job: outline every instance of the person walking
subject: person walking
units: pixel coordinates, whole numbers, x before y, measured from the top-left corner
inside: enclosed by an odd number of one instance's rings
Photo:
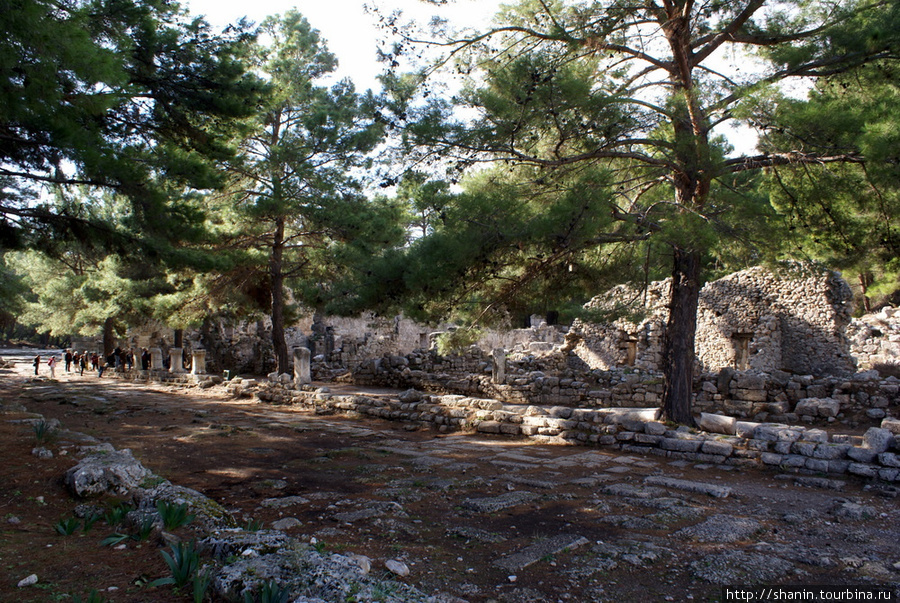
[[[86,350],[80,357],[80,376],[83,376],[85,370],[87,366],[89,359],[88,353]]]
[[[56,379],[55,374],[56,358],[55,356],[51,356],[47,363],[50,371],[50,378],[52,379]]]
[[[34,369],[34,375],[39,375],[39,367],[41,362],[41,358],[40,355],[36,355],[33,361]]]
[[[71,350],[67,349],[66,348],[64,357],[65,363],[65,371],[70,372],[73,359],[74,358]]]

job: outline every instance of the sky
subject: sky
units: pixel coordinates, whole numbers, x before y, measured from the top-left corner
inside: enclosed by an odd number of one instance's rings
[[[364,4],[378,6],[386,15],[401,9],[405,21],[412,19],[425,23],[434,15],[439,15],[460,26],[476,26],[488,23],[500,6],[500,0],[453,0],[444,6],[435,6],[418,0],[182,0],[182,4],[194,15],[204,15],[213,26],[223,28],[245,17],[258,24],[267,16],[285,13],[295,7],[323,37],[329,50],[339,58],[339,77],[351,77],[358,90],[379,87],[376,78],[382,69],[376,58],[376,45],[381,34],[374,15],[365,13]]]

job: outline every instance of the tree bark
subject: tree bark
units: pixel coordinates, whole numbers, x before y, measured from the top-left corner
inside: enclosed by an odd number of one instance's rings
[[[665,418],[680,424],[693,425],[692,409],[694,349],[700,290],[700,252],[675,246],[669,312],[664,342],[664,354],[663,365],[665,380],[663,396],[663,410]]]
[[[276,370],[279,374],[290,372],[290,367],[285,337],[284,302],[284,285],[283,262],[285,218],[279,217],[276,221],[275,235],[273,241],[272,254],[270,262],[271,296],[272,340],[276,363]]]
[[[116,346],[115,325],[115,319],[109,316],[104,322],[103,331],[103,357],[102,362],[105,363],[105,358],[111,354],[112,354]]]

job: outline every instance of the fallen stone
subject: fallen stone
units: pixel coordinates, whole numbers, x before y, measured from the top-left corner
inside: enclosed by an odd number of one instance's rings
[[[400,561],[389,559],[385,563],[386,568],[393,573],[401,577],[405,577],[409,576],[410,572],[408,566],[404,563]]]
[[[304,498],[300,496],[288,496],[290,497],[270,498],[263,500],[260,504],[262,507],[267,508],[279,509],[309,503],[309,499]]]
[[[699,542],[716,543],[727,543],[745,540],[761,529],[761,524],[752,518],[736,517],[720,514],[712,516],[704,522],[682,529],[675,533],[678,536],[691,539]]]
[[[478,512],[486,513],[490,513],[528,503],[537,498],[537,495],[528,491],[513,491],[494,497],[470,499],[465,499],[462,504],[463,508]]]
[[[587,539],[581,536],[568,534],[560,534],[533,544],[518,552],[497,560],[494,565],[508,571],[519,571],[540,560],[550,555],[554,555],[577,548],[588,543]]]
[[[710,554],[690,564],[695,576],[711,583],[720,585],[739,584],[753,585],[757,584],[770,583],[787,574],[793,570],[793,565],[789,562],[775,556],[767,554],[747,553],[740,551],[727,551],[723,553]]]
[[[64,482],[69,491],[78,497],[107,494],[125,495],[138,488],[143,481],[154,475],[134,457],[129,449],[116,451],[110,447],[91,447],[87,455],[76,465],[66,472]]]
[[[32,586],[38,583],[38,576],[35,574],[31,574],[17,583],[17,587],[22,588]]]
[[[885,452],[889,449],[893,442],[893,434],[887,429],[872,427],[867,430],[863,436],[863,446],[873,451],[878,454]]]
[[[285,531],[298,526],[302,525],[302,522],[296,518],[292,517],[288,517],[277,520],[272,523],[272,528],[281,531]]]
[[[645,483],[694,493],[705,494],[717,498],[726,498],[731,494],[732,490],[728,487],[711,484],[661,476],[648,476],[644,481]]]

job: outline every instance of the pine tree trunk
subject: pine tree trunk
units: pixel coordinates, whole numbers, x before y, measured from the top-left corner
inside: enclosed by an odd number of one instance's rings
[[[114,327],[115,326],[115,322],[114,318],[110,317],[105,320],[103,328],[103,357],[102,362],[105,363],[105,358],[111,354],[112,354],[116,346],[116,339]]]
[[[693,425],[692,409],[694,349],[700,289],[700,254],[696,251],[686,250],[676,245],[674,252],[673,278],[668,319],[664,343],[664,369],[665,383],[663,397],[663,409],[665,418],[680,424]]]
[[[279,218],[276,222],[275,234],[270,265],[271,289],[271,303],[272,335],[273,347],[276,363],[276,370],[279,374],[290,372],[285,334],[284,309],[284,276],[283,272],[284,232],[284,218]]]

